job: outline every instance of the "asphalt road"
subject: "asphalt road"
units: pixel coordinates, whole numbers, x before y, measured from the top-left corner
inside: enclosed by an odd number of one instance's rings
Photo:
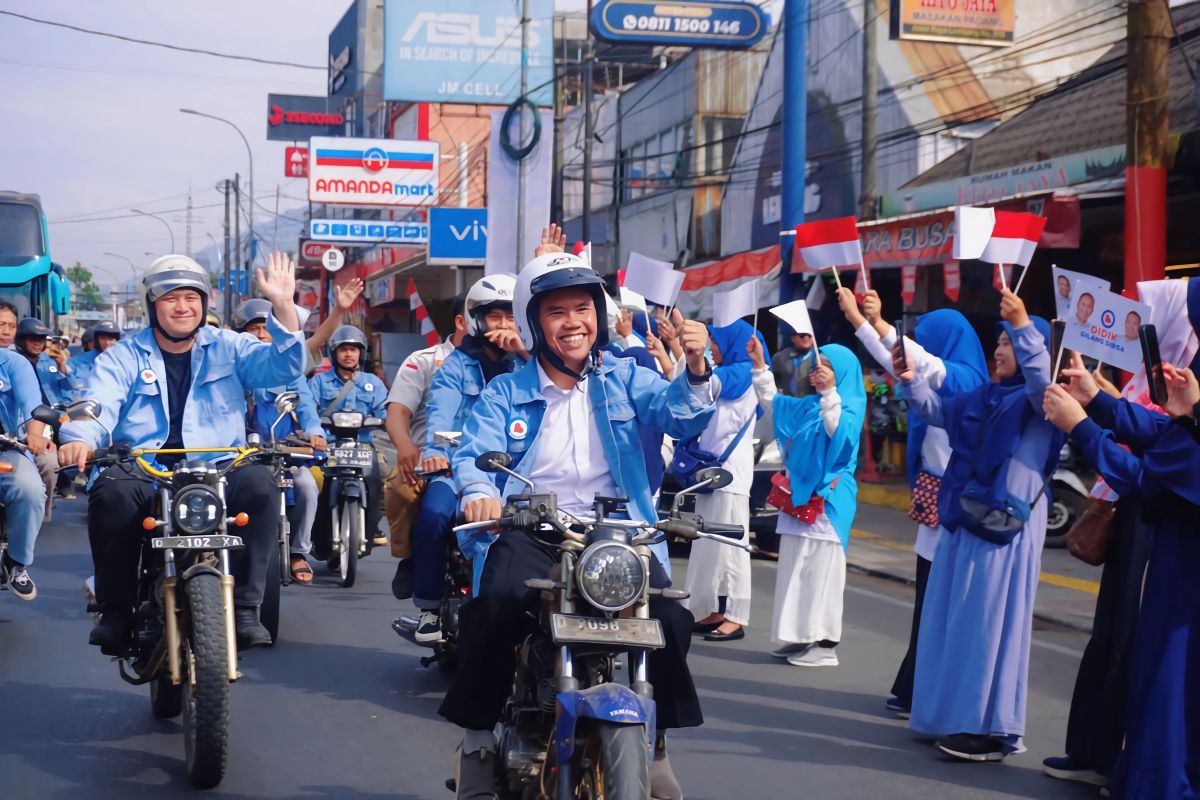
[[[1040,760],[1060,750],[1083,635],[1067,631],[1038,630],[1033,642],[1027,752],[1000,765],[969,765],[943,761],[929,745],[915,741],[903,722],[887,715],[881,704],[906,646],[912,589],[898,583],[851,575],[846,594],[846,629],[839,668],[806,671],[772,660],[767,635],[775,565],[756,561],[754,617],[749,637],[735,644],[694,643],[690,661],[703,697],[706,725],[670,736],[673,763],[690,800],[781,798],[1094,798],[1094,791],[1053,781],[1040,773]],[[416,663],[422,650],[398,639],[388,625],[398,608],[388,589],[393,563],[379,550],[361,565],[358,585],[340,590],[320,568],[316,586],[285,588],[281,641],[273,648],[242,655],[243,678],[233,688],[233,754],[225,782],[205,796],[216,798],[451,798],[443,785],[459,733],[434,714],[446,679]],[[177,721],[156,721],[150,712],[147,690],[122,683],[113,664],[85,643],[90,621],[84,612],[79,586],[90,570],[81,499],[56,508],[55,524],[43,531],[33,572],[41,596],[28,605],[0,592],[0,798],[155,798],[193,794],[182,773],[183,743]]]

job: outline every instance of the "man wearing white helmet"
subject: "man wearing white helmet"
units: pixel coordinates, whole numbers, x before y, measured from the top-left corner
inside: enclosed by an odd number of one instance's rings
[[[421,471],[429,474],[448,470],[454,449],[438,439],[438,432],[462,432],[484,388],[496,377],[510,372],[517,362],[514,358],[529,359],[513,321],[513,292],[517,278],[505,274],[494,274],[476,281],[467,292],[464,307],[467,330],[458,347],[447,357],[434,377],[426,410],[425,438],[421,456]],[[421,612],[414,636],[417,642],[435,642],[441,637],[440,622],[437,611],[440,606],[446,552],[445,541],[452,527],[457,507],[457,496],[451,479],[443,477],[431,481],[424,494],[412,537],[413,603]]]
[[[304,377],[298,377],[289,383],[267,388],[255,388],[251,393],[251,408],[246,427],[259,435],[265,443],[274,439],[280,441],[291,435],[308,441],[315,450],[324,451],[327,445],[314,398]],[[288,510],[290,526],[290,570],[293,580],[300,585],[311,585],[313,573],[306,556],[311,552],[311,535],[318,504],[318,489],[312,473],[306,466],[291,468],[295,502]],[[243,301],[234,312],[233,329],[253,336],[260,341],[269,344],[273,342],[268,326],[272,304],[261,297]],[[276,424],[278,414],[275,409],[275,401],[282,392],[295,392],[298,396],[295,410]],[[297,307],[298,326],[302,330],[309,313],[305,309]]]
[[[560,510],[589,517],[595,496],[628,496],[632,514],[644,519],[656,519],[639,432],[645,425],[681,438],[701,432],[711,418],[719,386],[703,358],[708,336],[703,324],[679,320],[688,369],[672,382],[630,360],[603,355],[607,337],[602,279],[579,257],[551,253],[532,260],[520,273],[514,295],[514,314],[523,345],[536,359],[527,367],[495,380],[483,393],[464,429],[463,445],[453,457],[454,474],[468,522],[499,518],[505,492],[521,490],[514,480],[498,486],[496,476],[476,468],[475,458],[488,450],[506,452],[513,458],[512,469],[533,481],[540,492],[555,492]],[[491,733],[511,689],[515,660],[514,649],[528,631],[528,613],[537,609],[539,592],[525,587],[525,579],[546,576],[558,558],[521,532],[509,531],[498,537],[488,553],[478,594],[461,613],[459,667],[438,713],[465,729],[458,781],[458,798],[492,798],[495,748]],[[655,595],[650,599],[650,614],[662,622],[666,645],[649,656],[659,729],[697,726],[703,720],[686,658],[694,618],[679,603]],[[669,766],[660,734],[650,772],[653,798],[683,797]],[[667,585],[660,563],[651,561],[651,586]]]
[[[104,428],[112,431],[112,440],[145,449],[218,448],[245,444],[246,389],[286,384],[300,375],[304,365],[303,341],[292,299],[295,287],[294,266],[285,254],[271,253],[266,269],[256,272],[259,291],[271,302],[271,344],[204,324],[211,289],[209,273],[187,255],[167,255],[150,264],[142,280],[148,328],[120,341],[98,356],[88,386],[88,396],[100,404],[100,423],[86,421],[65,423],[60,432],[59,464],[83,470],[94,449],[109,444]],[[89,640],[110,656],[121,652],[131,632],[138,580],[138,563],[144,532],[140,522],[154,510],[155,485],[140,474],[110,468],[96,478],[89,494],[88,531],[95,567],[95,588],[102,615]],[[250,522],[241,531],[246,547],[231,553],[238,643],[242,648],[270,644],[271,637],[259,620],[269,554],[275,546],[278,495],[271,469],[262,465],[248,465],[229,471],[227,498],[230,511],[248,513]],[[179,458],[159,454],[156,460],[169,469]]]

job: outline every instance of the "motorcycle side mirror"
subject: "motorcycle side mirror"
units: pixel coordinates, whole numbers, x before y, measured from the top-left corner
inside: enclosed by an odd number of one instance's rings
[[[499,472],[509,467],[512,462],[512,458],[508,454],[498,451],[489,451],[478,456],[475,460],[475,466],[482,471],[487,472]]]
[[[724,488],[732,482],[733,477],[730,471],[717,467],[710,467],[697,472],[696,477],[697,483],[705,484],[707,487],[715,490]]]
[[[284,415],[291,413],[297,407],[299,398],[299,393],[294,391],[287,391],[280,394],[275,400],[274,407],[277,413]]]
[[[93,399],[84,399],[70,404],[65,408],[64,413],[67,418],[72,421],[93,420],[98,420],[101,409],[99,402]]]
[[[63,416],[61,412],[47,405],[38,405],[32,412],[31,419],[40,422],[56,431],[63,420]]]

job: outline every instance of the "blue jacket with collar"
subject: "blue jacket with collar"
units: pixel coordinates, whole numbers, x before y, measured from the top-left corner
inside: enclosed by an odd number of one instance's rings
[[[430,387],[426,409],[425,438],[421,455],[422,459],[439,456],[449,459],[453,449],[437,442],[436,437],[437,432],[463,432],[466,425],[487,384],[482,366],[478,360],[461,349],[457,349],[448,355],[436,373]]]
[[[192,383],[184,410],[182,437],[186,447],[193,448],[242,446],[246,440],[246,390],[287,384],[301,377],[305,359],[302,333],[286,331],[271,315],[267,322],[274,343],[268,345],[247,334],[203,326],[197,331],[191,351]],[[113,442],[129,442],[134,448],[158,448],[164,444],[169,432],[169,413],[164,362],[152,329],[146,328],[133,337],[123,339],[97,357],[86,395],[101,405],[100,421],[112,431]],[[60,442],[83,441],[95,448],[106,445],[104,430],[93,421],[69,422],[60,429]],[[211,454],[197,457],[224,458],[227,454]]]
[[[43,352],[39,356],[36,363],[36,370],[42,393],[49,404],[68,403],[74,399],[75,386],[71,376],[63,373],[56,362]]]
[[[602,358],[599,366],[588,376],[587,390],[601,438],[605,458],[620,493],[628,497],[638,516],[648,521],[657,519],[638,430],[645,425],[679,439],[698,435],[705,430],[716,408],[712,401],[719,392],[719,382],[713,379],[708,403],[694,393],[684,372],[675,381],[667,382],[656,372],[636,365],[628,358]],[[513,471],[527,476],[538,448],[540,427],[546,404],[542,395],[537,367],[532,361],[512,373],[498,377],[487,386],[466,425],[462,445],[454,456],[452,467],[459,493],[465,500],[471,493],[503,498],[516,483],[516,492],[525,486],[511,480],[502,491],[496,484],[497,476],[477,469],[474,458],[488,451],[504,451],[513,457]]]
[[[0,349],[0,419],[4,432],[14,436],[20,436],[25,423],[31,419],[33,410],[42,403],[41,393],[36,373],[26,358],[13,351]],[[33,461],[33,456],[26,451],[26,456]]]
[[[279,416],[274,407],[275,399],[285,391],[296,391],[299,396],[298,404],[293,414],[279,421],[275,428],[274,435],[277,440],[281,440],[297,430],[297,418],[300,430],[309,436],[319,435],[324,436],[324,430],[321,424],[315,401],[307,381],[299,377],[289,384],[266,388],[257,388],[252,391],[254,406],[251,422],[251,430],[259,434],[265,443],[271,440],[271,427]]]
[[[358,411],[367,416],[383,418],[385,414],[386,390],[381,379],[374,374],[361,372],[356,373],[355,386],[347,392],[343,400],[333,408],[328,408],[337,398],[345,383],[337,374],[336,367],[315,375],[310,379],[309,384],[319,416],[326,416],[333,411]],[[372,431],[364,430],[359,432],[359,441],[368,442],[372,441]]]
[[[68,360],[69,377],[73,386],[73,399],[82,399],[87,397],[86,389],[88,380],[95,366],[95,359],[100,353],[94,350],[80,353]]]

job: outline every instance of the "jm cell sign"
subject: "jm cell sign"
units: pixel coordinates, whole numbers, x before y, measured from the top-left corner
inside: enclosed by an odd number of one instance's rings
[[[439,184],[440,148],[438,142],[322,137],[315,137],[310,140],[308,199],[312,202],[368,206],[417,206],[432,205],[436,198]]]

